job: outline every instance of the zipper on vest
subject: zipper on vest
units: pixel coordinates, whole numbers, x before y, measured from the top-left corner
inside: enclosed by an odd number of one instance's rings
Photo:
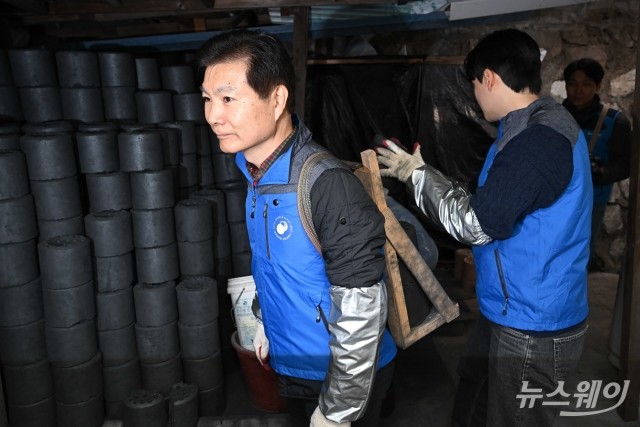
[[[494,254],[498,271],[498,274],[503,292],[504,298],[504,303],[502,313],[503,316],[506,316],[507,312],[508,305],[509,299],[509,295],[506,284],[506,280],[505,280],[501,261],[498,249],[494,249]]]
[[[251,208],[252,208],[250,215],[251,218],[253,219],[255,216],[255,211],[257,200],[257,198],[255,194],[255,185],[254,187],[254,193],[252,196]]]
[[[265,239],[267,252],[267,256],[270,260],[270,248],[269,243],[268,222],[268,203],[265,203],[263,213],[264,222],[265,230]]]
[[[330,333],[328,322],[324,313],[319,303],[316,307],[317,312],[316,323],[318,323],[321,321],[323,322],[328,333]]]

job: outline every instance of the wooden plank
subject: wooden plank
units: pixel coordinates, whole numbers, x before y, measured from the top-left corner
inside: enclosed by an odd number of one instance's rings
[[[237,17],[225,13],[217,12],[213,12],[209,10],[204,12],[186,12],[169,16],[163,12],[142,12],[135,14],[100,14],[87,17],[87,16],[75,14],[31,16],[25,16],[20,19],[24,26],[37,26],[51,24],[63,24],[72,25],[80,23],[86,23],[87,25],[104,24],[111,26],[115,25],[119,22],[130,25],[136,25],[131,21],[142,20],[150,21],[163,19],[174,21],[181,19],[202,20],[206,26],[204,31],[212,29],[229,29],[245,25],[239,25],[236,21]],[[260,26],[272,24],[270,18],[266,13],[256,15],[256,21],[251,26]],[[246,26],[250,26],[248,22]]]
[[[411,333],[411,329],[403,291],[398,259],[395,250],[387,238],[384,247],[385,259],[387,275],[386,285],[388,298],[388,325],[392,335],[397,345],[402,348],[408,347],[407,338]],[[354,171],[378,207],[378,209],[387,209],[384,194],[372,178],[372,172],[364,166]]]
[[[163,11],[167,12],[171,11],[175,14],[189,10],[206,10],[211,8],[204,5],[201,0],[182,0],[177,2],[174,0],[122,0],[116,4],[101,0],[57,0],[49,2],[49,9],[51,13],[60,14],[71,14],[75,13],[82,14],[117,13],[135,13],[141,10],[149,11]]]
[[[406,234],[402,227],[386,204],[377,158],[374,150],[367,150],[361,153],[363,164],[371,173],[372,192],[376,204],[385,217],[385,229],[388,239],[397,253],[412,273],[435,307],[448,323],[459,315],[458,306],[448,297],[420,254]]]
[[[247,21],[239,22],[236,17],[219,18],[213,19],[183,19],[170,21],[166,20],[150,20],[115,22],[96,22],[81,20],[69,22],[64,25],[44,25],[41,32],[49,37],[66,38],[76,38],[80,37],[98,40],[122,37],[135,37],[150,34],[157,36],[166,34],[194,33],[216,29],[223,30],[234,28],[246,28],[250,26]],[[268,16],[258,17],[258,25],[267,24]]]
[[[128,12],[106,13],[95,13],[93,18],[97,21],[109,22],[110,21],[122,21],[144,19],[167,18],[189,18],[193,17],[198,18],[212,17],[220,14],[222,12],[214,11],[211,9],[194,9],[196,10],[174,11],[168,12],[163,10],[157,11],[146,11]]]
[[[66,38],[83,37],[97,39],[95,40],[123,37],[128,37],[139,36],[150,33],[155,35],[184,33],[193,31],[193,26],[174,22],[140,23],[135,24],[131,22],[122,25],[108,24],[101,24],[86,22],[80,22],[69,25],[45,27],[42,33],[51,37]]]
[[[640,389],[640,336],[638,332],[640,328],[640,197],[639,193],[640,173],[640,91],[636,91],[634,95],[634,103],[632,113],[633,122],[630,167],[628,230],[626,261],[626,279],[624,284],[620,360],[620,381],[629,380],[629,388],[624,402],[618,409],[620,416],[626,421],[638,420]],[[640,49],[636,49],[636,67],[640,67]],[[640,88],[640,74],[637,72],[635,85]],[[640,16],[637,23],[640,30]]]
[[[122,0],[120,5],[114,6],[104,1],[58,0],[50,3],[49,9],[52,14],[99,14],[116,13],[120,14],[135,13],[142,11],[151,12],[163,11],[168,15],[175,16],[187,11],[193,12],[220,11],[230,11],[249,8],[258,9],[273,7],[307,7],[320,5],[347,4],[373,4],[396,3],[388,0],[275,0],[267,2],[260,0],[215,0],[212,6],[208,7],[200,0],[182,0],[178,2],[174,0]],[[17,2],[21,0],[10,0]]]
[[[442,289],[439,283],[412,242],[406,235],[402,227],[388,207],[387,207],[383,213],[385,217],[385,228],[387,232],[387,237],[402,260],[413,273],[421,287],[426,294],[431,296],[430,300],[447,323],[459,316],[459,312],[457,307]]]
[[[153,23],[137,24],[129,23],[126,25],[110,26],[115,28],[116,37],[128,37],[151,33],[158,34],[169,34],[181,32],[191,32],[194,30],[192,25],[187,25],[177,22],[161,22],[157,23]],[[104,37],[103,35],[97,35],[94,37]]]
[[[408,57],[388,58],[374,57],[342,58],[333,58],[311,59],[308,62],[309,65],[353,65],[390,64],[436,64],[449,65],[464,64],[464,57],[460,56],[453,56],[451,57]]]
[[[3,384],[1,372],[0,373],[0,427],[4,427],[8,426],[7,411],[7,409],[5,405],[5,394],[3,390]]]
[[[387,238],[385,246],[385,252],[387,271],[387,285],[389,304],[389,316],[388,325],[397,345],[404,349],[411,345],[443,324],[451,321],[459,316],[459,305],[451,300],[441,286],[391,211],[387,206],[375,152],[371,150],[366,150],[360,154],[363,166],[355,171],[357,175],[376,204],[385,217],[385,231]],[[413,327],[410,326],[399,269],[398,254],[416,279],[433,305],[432,311],[421,324]]]
[[[200,9],[196,10],[176,11],[143,11],[120,13],[121,12],[105,13],[60,13],[44,15],[26,15],[21,18],[21,22],[27,26],[46,24],[73,22],[80,20],[90,22],[94,21],[99,22],[132,21],[146,19],[160,19],[162,18],[175,20],[181,18],[223,18],[230,19],[229,14],[209,9]]]
[[[198,32],[202,32],[207,30],[207,27],[206,20],[202,18],[198,17],[193,19],[193,25],[194,31]]]

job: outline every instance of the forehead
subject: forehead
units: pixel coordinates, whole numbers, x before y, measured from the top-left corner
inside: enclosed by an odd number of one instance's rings
[[[591,78],[586,75],[583,70],[575,70],[571,75],[569,80],[571,81],[580,82],[591,82],[595,83],[595,81]]]
[[[245,61],[239,60],[234,60],[232,61],[227,61],[208,66],[207,67],[204,74],[203,85],[203,89],[208,91],[213,90],[219,90],[224,87],[238,87],[247,84],[246,77],[247,66]]]

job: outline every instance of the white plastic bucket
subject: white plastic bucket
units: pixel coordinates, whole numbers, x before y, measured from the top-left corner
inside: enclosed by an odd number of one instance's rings
[[[253,343],[258,323],[257,318],[253,315],[252,308],[252,302],[255,296],[255,283],[252,276],[242,276],[244,277],[230,278],[228,281],[227,292],[230,294],[234,318],[238,334],[238,340],[240,345],[249,350],[253,351]]]

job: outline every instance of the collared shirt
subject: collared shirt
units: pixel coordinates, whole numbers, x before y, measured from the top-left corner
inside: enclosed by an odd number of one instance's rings
[[[254,182],[254,185],[258,183],[272,164],[273,164],[280,154],[286,151],[293,140],[293,136],[295,133],[297,128],[295,126],[293,130],[284,140],[265,160],[259,167],[249,162],[246,163],[247,170],[248,170]]]

